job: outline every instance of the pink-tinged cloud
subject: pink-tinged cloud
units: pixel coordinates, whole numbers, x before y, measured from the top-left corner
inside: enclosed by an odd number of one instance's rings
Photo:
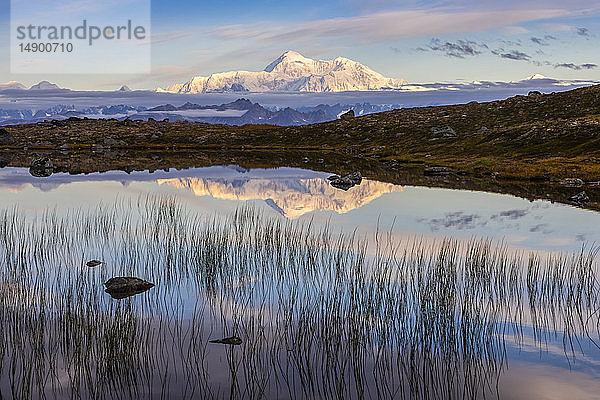
[[[408,39],[455,33],[477,32],[506,27],[528,22],[549,20],[555,18],[576,15],[574,11],[563,9],[540,9],[493,11],[451,12],[439,10],[424,10],[381,12],[362,16],[327,19],[307,22],[289,26],[272,26],[259,24],[223,26],[214,30],[213,34],[218,38],[226,40],[238,40],[251,39],[269,42],[295,42],[330,39],[341,39],[363,44],[381,41]]]

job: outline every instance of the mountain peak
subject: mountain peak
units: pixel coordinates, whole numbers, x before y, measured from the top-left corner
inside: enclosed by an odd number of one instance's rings
[[[0,83],[0,90],[13,89],[20,89],[18,90],[26,89],[26,86],[16,81],[11,81],[4,83]]]
[[[526,80],[530,80],[547,79],[551,79],[541,74],[535,74],[525,79]]]
[[[283,64],[298,62],[299,63],[314,62],[314,60],[306,58],[301,54],[295,51],[289,50],[285,52],[278,58],[270,64],[264,69],[264,72],[268,72],[270,73],[274,71],[278,65]]]
[[[32,86],[29,90],[50,90],[61,89],[58,85],[51,83],[47,81],[42,81],[37,84]]]

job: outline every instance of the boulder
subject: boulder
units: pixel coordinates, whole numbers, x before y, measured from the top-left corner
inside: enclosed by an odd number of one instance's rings
[[[0,168],[3,168],[8,166],[14,158],[16,156],[12,153],[7,153],[3,152],[1,153],[0,154]]]
[[[569,201],[570,201],[576,205],[580,206],[584,206],[586,203],[590,201],[590,199],[588,195],[587,195],[585,191],[583,191],[571,197],[570,196]]]
[[[118,147],[122,147],[127,146],[127,143],[126,142],[122,140],[118,140],[111,138],[105,138],[103,142],[105,146],[110,148],[111,147],[115,146]]]
[[[64,120],[53,120],[49,122],[56,127],[64,127],[68,125],[68,122]]]
[[[122,121],[121,120],[121,125],[124,126],[129,127],[133,127],[137,126],[136,122],[131,120],[130,118],[127,118]]]
[[[399,161],[395,160],[385,160],[380,163],[380,167],[384,170],[392,170],[390,171],[398,170],[403,168],[403,166]]]
[[[528,96],[536,97],[537,96],[541,96],[542,94],[541,92],[537,91],[530,91],[528,94]]]
[[[351,119],[355,117],[355,113],[352,109],[340,115],[340,119],[345,120]]]
[[[450,175],[450,170],[446,167],[432,167],[424,170],[424,175],[427,176],[445,176]]]
[[[155,285],[147,281],[134,277],[114,277],[105,282],[106,292],[116,299],[122,299],[142,293],[154,287]]]
[[[341,177],[337,175],[330,176],[328,179],[333,187],[347,191],[352,187],[361,184],[362,180],[362,176],[360,172],[355,172]]]
[[[582,180],[578,178],[565,178],[560,181],[559,184],[566,187],[574,187],[572,188],[580,187],[584,186],[585,182]]]
[[[52,162],[49,158],[46,157],[42,158],[36,159],[31,162],[29,171],[32,176],[37,177],[47,177],[51,176],[54,171],[54,167]]]
[[[443,138],[453,138],[457,136],[456,132],[451,127],[447,126],[445,127],[435,127],[431,128],[432,138],[436,139]]]
[[[5,129],[4,128],[0,128],[0,145],[11,145],[15,143],[16,141],[14,137]]]

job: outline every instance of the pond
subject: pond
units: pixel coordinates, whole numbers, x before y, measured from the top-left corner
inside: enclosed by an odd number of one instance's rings
[[[569,206],[490,193],[396,185],[367,179],[345,191],[330,185],[329,173],[291,168],[245,170],[235,165],[174,171],[96,173],[85,175],[55,174],[47,178],[32,177],[27,169],[0,168],[0,393],[3,398],[504,398],[595,398],[600,390],[600,331],[597,245],[600,213]],[[129,296],[110,296],[103,285],[112,277],[138,277],[156,286]],[[234,345],[210,342],[233,337]],[[99,260],[103,263],[89,268],[88,260]]]

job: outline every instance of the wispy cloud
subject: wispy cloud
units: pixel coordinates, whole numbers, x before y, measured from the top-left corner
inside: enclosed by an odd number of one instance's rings
[[[579,71],[580,70],[590,70],[598,68],[598,64],[588,63],[584,64],[564,63],[560,63],[553,66],[556,68],[565,68]]]
[[[522,23],[572,15],[572,11],[564,9],[539,9],[523,10],[450,12],[440,9],[382,12],[360,16],[317,20],[289,26],[271,26],[263,24],[235,25],[225,26],[214,29],[213,35],[222,40],[241,40],[252,39],[267,42],[302,42],[317,40],[345,39],[352,42],[367,43],[388,40],[399,40],[463,32],[478,32]]]
[[[174,30],[165,32],[152,34],[152,39],[151,37],[152,44],[157,44],[164,43],[183,38],[192,36],[195,32],[191,30]]]
[[[455,42],[443,41],[438,38],[432,38],[428,46],[429,50],[443,52],[447,57],[464,58],[467,56],[474,56],[482,54],[482,49],[488,49],[488,45],[467,40],[459,40]],[[424,49],[420,48],[420,50],[428,50]]]
[[[492,53],[502,58],[507,59],[519,61],[530,61],[532,57],[529,55],[521,51],[517,50],[512,50],[505,52],[504,52],[500,50],[493,50]]]
[[[589,29],[584,27],[577,27],[576,30],[577,35],[587,38],[590,38],[592,35]]]
[[[542,38],[538,37],[532,37],[530,38],[531,42],[532,42],[541,46],[549,46],[549,41],[553,40],[557,40],[557,38],[555,36],[551,35],[546,35]]]

